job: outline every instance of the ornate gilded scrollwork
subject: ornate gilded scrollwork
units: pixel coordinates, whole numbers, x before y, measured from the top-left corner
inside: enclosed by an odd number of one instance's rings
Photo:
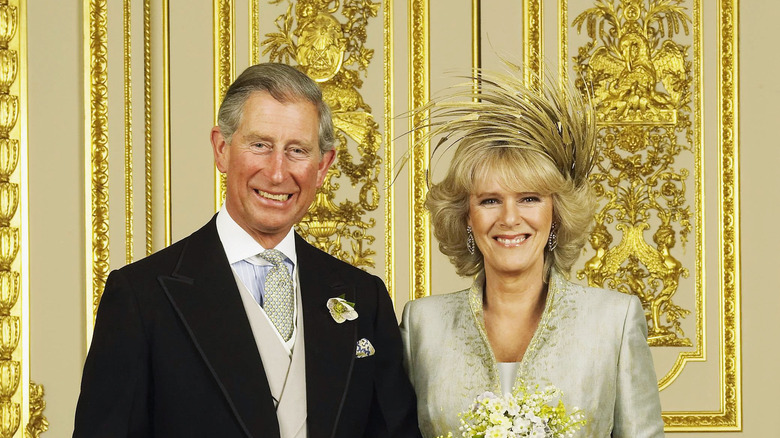
[[[324,98],[333,111],[338,159],[332,167],[307,214],[298,226],[298,231],[316,246],[356,266],[373,267],[375,250],[369,248],[376,238],[366,232],[375,226],[375,219],[364,220],[365,213],[378,209],[380,198],[378,184],[381,161],[378,152],[381,141],[379,128],[359,91],[362,86],[361,72],[365,72],[373,56],[374,51],[365,47],[369,19],[376,17],[380,4],[365,0],[302,0],[294,3],[288,0],[288,11],[275,20],[279,32],[266,34],[263,53],[269,55],[270,60],[288,63],[296,61],[299,68],[320,84]],[[337,201],[336,195],[341,183],[335,181],[341,177],[359,191],[358,199]],[[339,8],[344,21],[337,19]],[[353,154],[352,149],[357,150],[358,162]],[[278,4],[283,0],[276,0],[269,3]]]
[[[18,394],[21,377],[21,363],[16,353],[19,346],[21,327],[21,321],[16,310],[21,286],[20,275],[16,261],[19,250],[19,239],[20,231],[14,222],[19,207],[20,188],[13,178],[17,172],[20,155],[20,145],[18,140],[10,138],[10,132],[16,124],[18,115],[19,99],[10,93],[12,84],[16,81],[18,70],[18,52],[9,48],[9,42],[15,37],[17,26],[17,8],[6,4],[0,4],[0,73],[0,437],[9,437],[15,434],[21,422],[21,406]]]
[[[24,307],[27,296],[22,299],[22,262],[19,255],[25,240],[22,228],[27,225],[22,222],[21,207],[26,200],[23,196],[25,182],[20,164],[25,164],[22,136],[19,126],[19,119],[24,117],[23,96],[19,79],[20,61],[24,62],[24,57],[20,60],[20,35],[16,32],[19,28],[20,7],[5,0],[0,0],[0,437],[13,437],[27,417],[22,411],[27,383],[22,381],[24,366],[23,359],[27,341],[23,339]],[[42,431],[47,429],[41,406],[40,413]]]
[[[591,41],[579,49],[574,68],[580,75],[577,85],[582,92],[592,94],[599,124],[599,157],[592,178],[597,194],[605,203],[596,216],[595,227],[590,237],[590,243],[595,253],[577,274],[580,279],[587,278],[590,285],[605,287],[636,295],[642,300],[648,321],[649,343],[655,346],[692,346],[680,323],[690,312],[672,301],[682,278],[689,276],[689,271],[673,254],[678,237],[684,247],[691,229],[691,211],[685,196],[689,173],[687,169],[675,169],[675,163],[683,154],[693,152],[693,130],[691,120],[692,67],[687,58],[687,47],[671,39],[682,32],[688,35],[690,18],[679,0],[598,0],[593,7],[578,15],[572,22],[579,32],[585,29]],[[615,245],[612,228],[622,233]],[[648,242],[645,234],[652,231],[652,243]]]
[[[44,389],[42,385],[36,384],[34,382],[30,382],[30,398],[29,402],[30,406],[30,418],[25,430],[25,438],[39,438],[42,433],[48,430],[48,422],[43,414],[46,404],[44,398]]]

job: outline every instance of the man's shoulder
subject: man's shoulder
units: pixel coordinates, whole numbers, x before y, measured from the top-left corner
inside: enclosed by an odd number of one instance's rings
[[[214,247],[214,242],[211,241],[219,242],[214,221],[211,220],[198,230],[176,242],[130,264],[126,265],[118,270],[128,275],[136,275],[140,273],[169,273],[174,271],[182,256],[186,248],[197,246],[209,246]],[[196,251],[202,251],[202,248],[190,248]]]
[[[330,272],[352,277],[358,277],[368,279],[377,277],[365,271],[337,258],[306,241],[303,237],[296,233],[296,248],[299,260],[317,266],[321,269],[325,269]],[[302,265],[302,273],[307,267]]]

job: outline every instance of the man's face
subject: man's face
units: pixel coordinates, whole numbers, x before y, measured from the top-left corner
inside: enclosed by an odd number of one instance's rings
[[[266,92],[253,92],[246,101],[239,125],[228,145],[217,126],[212,129],[211,137],[217,169],[226,174],[226,209],[233,219],[265,248],[275,247],[303,216],[314,199],[316,190],[322,185],[328,169],[334,160],[334,150],[321,154],[318,143],[319,120],[316,105],[305,100],[279,102]]]

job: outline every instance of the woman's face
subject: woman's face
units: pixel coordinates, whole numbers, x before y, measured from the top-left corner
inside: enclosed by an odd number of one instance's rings
[[[475,183],[474,191],[470,194],[468,223],[471,227],[477,246],[483,255],[486,275],[497,274],[504,275],[537,274],[542,275],[544,266],[544,251],[550,232],[553,216],[553,201],[551,196],[531,191],[510,191],[493,175]]]

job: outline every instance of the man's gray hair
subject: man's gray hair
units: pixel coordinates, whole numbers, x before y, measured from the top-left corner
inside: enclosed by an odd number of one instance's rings
[[[317,107],[319,119],[319,148],[322,154],[334,148],[334,130],[330,108],[323,100],[321,91],[316,83],[303,73],[291,66],[279,63],[263,63],[251,66],[242,72],[230,86],[221,104],[218,115],[218,124],[225,141],[229,144],[241,120],[244,104],[251,94],[255,92],[267,92],[276,100],[283,103],[304,100],[312,103]]]

